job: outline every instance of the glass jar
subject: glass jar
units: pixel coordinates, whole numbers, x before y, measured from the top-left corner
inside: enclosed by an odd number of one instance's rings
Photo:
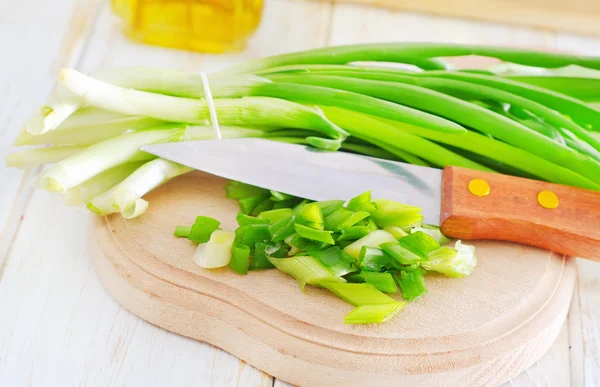
[[[243,49],[247,40],[256,29],[261,19],[263,4],[263,0],[111,0],[113,11],[123,19],[124,34],[135,41],[149,44],[195,51],[217,53],[239,51]]]

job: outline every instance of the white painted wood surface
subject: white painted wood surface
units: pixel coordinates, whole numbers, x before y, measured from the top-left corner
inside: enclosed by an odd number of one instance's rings
[[[19,172],[0,165],[0,386],[142,385],[255,386],[287,386],[219,349],[172,334],[144,322],[120,307],[102,288],[90,267],[85,236],[88,214],[84,210],[65,207],[59,198],[30,188],[29,181],[36,171]],[[33,109],[39,107],[51,89],[59,67],[72,66],[89,73],[104,67],[145,64],[189,70],[211,71],[249,58],[331,44],[374,41],[436,41],[531,46],[600,55],[600,40],[525,28],[390,11],[359,6],[312,2],[308,0],[267,0],[263,23],[245,52],[237,55],[211,56],[133,44],[122,37],[116,19],[110,12],[107,0],[88,0],[20,1],[0,0],[0,47],[3,53],[0,70],[0,154],[8,150],[20,126]],[[600,380],[600,264],[580,261],[578,283],[567,322],[557,342],[541,360],[508,385],[516,386],[598,386]]]

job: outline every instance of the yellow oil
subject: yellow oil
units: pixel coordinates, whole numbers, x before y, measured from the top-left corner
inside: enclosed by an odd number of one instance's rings
[[[124,32],[130,38],[136,41],[148,44],[210,53],[234,52],[243,49],[247,40],[255,30],[260,22],[264,0],[111,0],[114,12],[122,18],[124,23]]]

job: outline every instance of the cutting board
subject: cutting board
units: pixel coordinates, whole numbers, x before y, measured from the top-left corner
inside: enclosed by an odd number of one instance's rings
[[[501,23],[521,25],[546,30],[566,32],[598,36],[600,32],[598,21],[600,17],[600,2],[596,0],[576,0],[572,1],[558,0],[423,0],[335,0],[336,3],[353,3],[384,7],[396,10],[414,11],[446,16],[475,19]]]
[[[142,318],[165,329],[220,347],[256,367],[282,380],[304,386],[393,386],[430,385],[485,386],[500,385],[521,373],[542,356],[554,342],[563,324],[569,305],[575,279],[574,259],[522,245],[485,241],[475,243],[479,263],[473,274],[461,280],[432,275],[427,276],[428,294],[414,302],[389,322],[381,325],[343,325],[343,317],[353,308],[324,290],[310,287],[303,294],[292,278],[276,270],[253,271],[246,276],[237,275],[228,269],[204,270],[192,262],[195,244],[172,235],[175,225],[191,224],[197,215],[206,215],[221,219],[223,229],[234,229],[238,203],[225,198],[223,179],[200,172],[193,172],[173,180],[147,195],[150,205],[148,211],[138,219],[126,220],[119,216],[93,217],[90,230],[90,250],[96,272],[107,290],[125,307]]]

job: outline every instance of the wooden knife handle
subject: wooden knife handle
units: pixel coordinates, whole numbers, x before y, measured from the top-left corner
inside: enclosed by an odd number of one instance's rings
[[[443,233],[454,238],[467,239],[488,239],[517,242],[550,250],[567,255],[600,261],[600,192],[576,188],[544,182],[494,173],[477,171],[455,167],[446,167],[443,172],[442,193],[441,228]],[[475,179],[482,179],[490,185],[489,194],[479,197],[469,191],[469,183]],[[558,197],[558,206],[554,208],[544,208],[537,199],[541,191],[551,191]]]

